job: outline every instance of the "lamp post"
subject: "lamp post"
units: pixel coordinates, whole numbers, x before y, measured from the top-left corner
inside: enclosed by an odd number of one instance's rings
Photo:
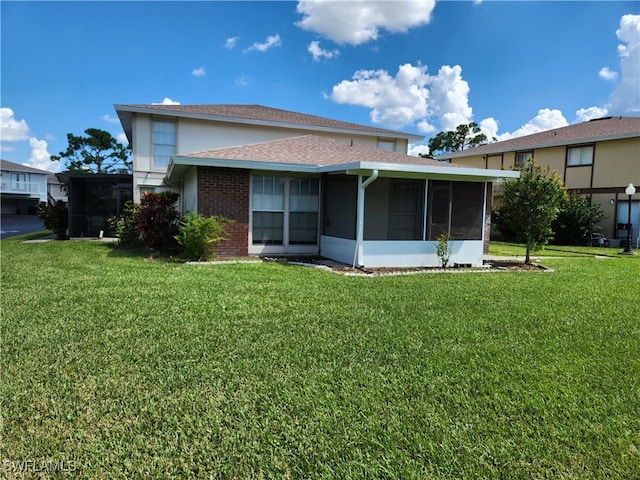
[[[625,248],[622,254],[632,254],[634,253],[631,247],[632,232],[631,227],[632,227],[631,216],[631,205],[632,197],[636,192],[635,186],[631,183],[625,188],[625,194],[628,195],[628,212],[627,235],[627,240]]]

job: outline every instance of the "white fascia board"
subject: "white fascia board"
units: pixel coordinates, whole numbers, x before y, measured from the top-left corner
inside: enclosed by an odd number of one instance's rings
[[[175,117],[232,123],[260,126],[275,127],[297,130],[318,131],[334,133],[360,135],[371,137],[373,136],[387,138],[400,138],[408,140],[410,143],[423,141],[424,137],[419,135],[397,131],[377,131],[332,127],[326,127],[309,124],[269,121],[254,119],[247,119],[239,117],[233,117],[168,110],[158,110],[151,108],[130,107],[118,106],[118,110],[125,112],[131,112],[147,114],[157,116],[162,116]]]
[[[369,172],[377,169],[380,173],[385,172],[413,175],[428,176],[432,178],[462,178],[477,180],[493,181],[504,178],[519,178],[520,172],[516,171],[459,167],[383,163],[371,162],[353,162],[344,164],[326,165],[306,165],[244,160],[237,160],[180,156],[173,156],[167,171],[167,179],[172,180],[180,176],[185,169],[180,167],[202,166],[256,170],[307,173],[328,173],[345,171],[351,174],[355,174],[363,172]]]
[[[177,156],[173,156],[167,172],[167,178],[171,179],[177,174],[178,166],[202,166],[256,170],[280,171],[304,173],[318,173],[318,166],[314,165],[309,165],[293,164],[270,162],[250,160],[238,160]]]
[[[517,171],[490,169],[481,169],[475,168],[423,165],[378,163],[374,162],[353,162],[353,163],[320,167],[321,172],[347,171],[355,173],[359,171],[370,171],[377,169],[380,173],[385,172],[394,172],[406,174],[418,174],[433,177],[461,177],[486,180],[495,180],[501,178],[519,178],[521,172]]]

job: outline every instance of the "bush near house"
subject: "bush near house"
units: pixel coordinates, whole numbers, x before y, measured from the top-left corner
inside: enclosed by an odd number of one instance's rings
[[[50,204],[43,202],[39,204],[37,213],[38,217],[42,220],[46,228],[54,233],[57,237],[57,239],[62,240],[67,238],[68,222],[68,210],[65,204],[62,200],[58,200],[55,204]]]
[[[118,246],[125,248],[135,248],[143,245],[143,239],[137,227],[139,220],[140,205],[130,200],[125,203],[123,210],[120,216],[108,218],[108,222],[110,227],[115,233],[118,240]]]
[[[177,242],[175,238],[179,231],[179,221],[180,215],[175,205],[179,195],[173,192],[162,192],[158,193],[147,193],[142,197],[137,215],[138,215],[138,221],[136,227],[142,237],[145,246],[164,252],[177,250],[178,246]]]
[[[552,229],[554,233],[553,243],[561,245],[585,245],[589,243],[591,233],[597,231],[596,226],[599,222],[605,219],[605,214],[599,204],[592,205],[590,199],[582,196],[577,192],[570,192],[562,203],[560,211],[552,224]]]
[[[183,254],[187,259],[197,261],[207,260],[215,257],[214,245],[219,242],[228,238],[226,227],[232,220],[219,216],[212,216],[208,217],[192,212],[188,212],[183,219],[179,228],[180,233],[176,238],[178,242],[184,248]]]

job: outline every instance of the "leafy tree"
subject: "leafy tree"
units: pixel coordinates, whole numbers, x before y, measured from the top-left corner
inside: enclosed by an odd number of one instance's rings
[[[49,204],[42,202],[39,204],[37,214],[47,229],[53,232],[59,240],[63,240],[67,238],[68,220],[68,210],[65,204],[62,200],[58,200],[55,204]]]
[[[596,224],[605,219],[605,214],[600,205],[596,204],[592,205],[589,198],[581,196],[578,192],[571,192],[567,196],[562,205],[559,213],[552,225],[552,228],[555,233],[554,243],[568,245],[573,244],[575,245],[588,243],[591,233],[594,232]]]
[[[522,169],[520,179],[509,179],[504,183],[504,188],[496,214],[496,227],[501,231],[506,230],[512,232],[516,241],[524,243],[526,247],[525,264],[531,264],[530,253],[539,249],[553,237],[552,223],[556,218],[565,200],[566,190],[556,172],[550,173],[548,167],[544,170],[531,159]]]
[[[482,133],[476,122],[458,125],[454,131],[444,131],[439,133],[428,141],[429,153],[420,155],[426,158],[434,158],[434,155],[460,151],[466,148],[470,148],[486,144],[488,141],[486,134]]]
[[[90,128],[85,131],[86,136],[76,136],[70,133],[67,134],[68,147],[66,151],[61,152],[57,155],[51,156],[51,160],[58,161],[66,158],[69,162],[68,172],[105,174],[103,173],[116,173],[122,169],[130,170],[133,166],[129,156],[129,148],[124,146],[119,142],[108,132],[94,128]]]
[[[130,200],[124,203],[123,211],[119,216],[109,217],[108,222],[109,226],[115,233],[118,240],[118,246],[124,248],[134,248],[142,245],[142,238],[140,233],[137,228],[139,221],[140,209],[140,205]]]

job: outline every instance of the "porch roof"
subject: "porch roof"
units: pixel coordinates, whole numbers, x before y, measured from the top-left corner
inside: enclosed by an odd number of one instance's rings
[[[481,180],[496,180],[502,178],[517,178],[520,172],[514,171],[475,168],[392,152],[378,148],[341,141],[315,135],[307,135],[283,139],[198,152],[174,155],[170,162],[167,174],[167,180],[180,179],[191,166],[207,166],[256,170],[284,171],[306,173],[318,173],[343,172],[354,174],[372,170],[405,176],[421,176],[433,178],[446,178],[451,177]]]

